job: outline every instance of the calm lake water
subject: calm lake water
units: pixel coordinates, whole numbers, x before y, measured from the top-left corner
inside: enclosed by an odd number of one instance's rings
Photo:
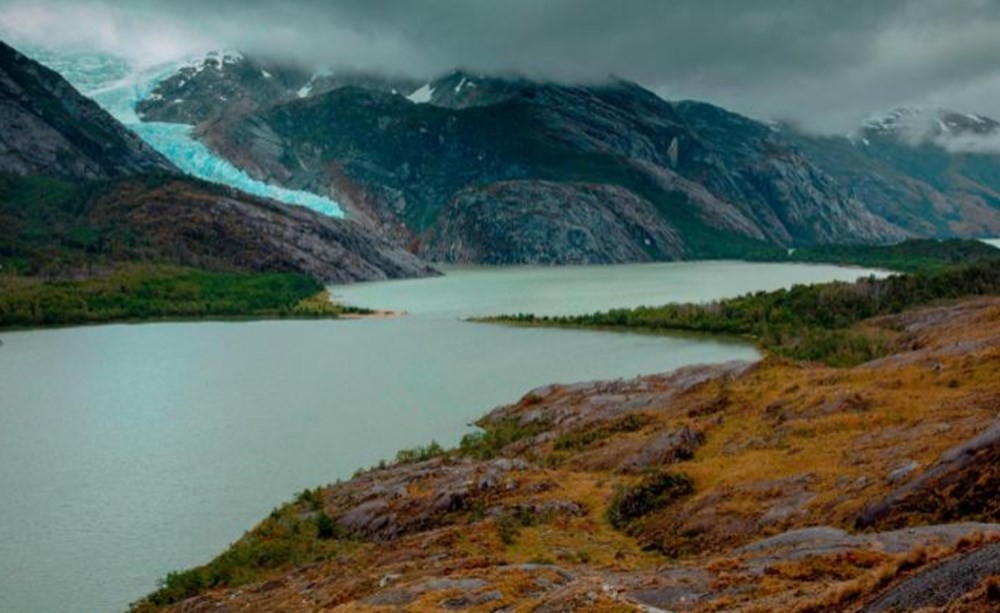
[[[402,448],[435,440],[454,445],[472,421],[497,404],[513,402],[535,385],[663,372],[685,364],[754,358],[756,352],[745,344],[717,339],[499,327],[462,322],[460,316],[516,311],[566,313],[679,300],[703,300],[798,282],[855,278],[866,271],[820,266],[727,263],[723,262],[545,269],[453,269],[445,278],[336,287],[334,293],[349,303],[409,311],[409,316],[384,320],[118,325],[0,334],[0,612],[114,612],[151,590],[166,572],[205,562],[298,490],[343,477]]]

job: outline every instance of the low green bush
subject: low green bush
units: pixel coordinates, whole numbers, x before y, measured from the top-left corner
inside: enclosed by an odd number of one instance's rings
[[[632,522],[665,507],[674,501],[693,492],[693,480],[684,473],[663,471],[645,476],[635,485],[618,487],[612,497],[607,510],[607,518],[612,527],[619,530],[626,530]]]
[[[458,450],[459,455],[481,460],[490,459],[498,456],[505,447],[520,440],[537,435],[549,428],[548,422],[537,420],[522,423],[520,417],[515,416],[505,418],[495,422],[483,422],[479,424],[484,430],[465,435],[461,440]]]

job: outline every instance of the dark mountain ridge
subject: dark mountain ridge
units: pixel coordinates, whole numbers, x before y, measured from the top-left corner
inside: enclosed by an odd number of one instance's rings
[[[589,85],[539,82],[516,75],[486,75],[458,69],[424,84],[339,73],[317,73],[290,83],[279,96],[255,96],[263,72],[253,67],[243,87],[256,99],[252,106],[215,102],[211,113],[191,114],[189,123],[200,122],[199,135],[211,148],[257,178],[330,196],[345,205],[352,216],[381,228],[399,244],[428,258],[467,263],[599,263],[742,255],[755,250],[839,243],[885,243],[911,236],[938,238],[1000,236],[1000,159],[988,149],[997,124],[987,118],[944,111],[934,116],[899,111],[869,122],[850,137],[816,137],[783,125],[761,122],[700,101],[668,102],[633,82],[615,78]],[[167,119],[163,105],[186,108],[194,104],[186,94],[238,79],[239,71],[228,68],[179,74],[164,82],[147,104],[153,119]]]
[[[483,213],[531,203],[526,209],[486,220],[497,243],[528,244],[525,227],[555,242],[541,260],[530,251],[496,254],[485,261],[510,263],[577,262],[577,256],[558,257],[574,248],[560,237],[588,235],[598,242],[628,235],[628,245],[618,253],[633,255],[585,257],[588,262],[640,261],[721,255],[726,244],[789,246],[815,242],[873,242],[901,237],[903,233],[843,194],[835,183],[769,130],[750,130],[733,142],[714,140],[700,119],[715,106],[673,106],[635,84],[619,81],[586,87],[496,80],[451,85],[452,76],[423,93],[431,99],[423,103],[389,93],[348,87],[250,113],[231,115],[201,126],[201,137],[219,153],[257,177],[298,188],[334,195],[357,215],[373,220],[420,254],[461,262],[484,261],[464,247],[480,239],[463,231],[471,227],[462,216],[482,217]],[[607,215],[586,216],[571,223],[554,208],[539,209],[539,203],[579,203],[594,186],[625,197],[603,202]],[[652,234],[606,232],[601,220],[635,217],[622,202],[635,200],[652,226]],[[740,129],[739,116],[723,113],[724,129]],[[450,93],[446,106],[431,103],[446,88]],[[472,212],[462,203],[489,201]]]
[[[940,109],[896,109],[884,115],[870,119],[848,136],[820,137],[789,131],[789,136],[819,167],[852,190],[852,195],[862,201],[875,213],[919,236],[936,237],[994,237],[1000,230],[1000,124],[989,118]]]

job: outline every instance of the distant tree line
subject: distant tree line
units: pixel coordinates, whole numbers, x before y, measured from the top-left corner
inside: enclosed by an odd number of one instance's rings
[[[1000,260],[990,259],[979,263],[883,278],[866,277],[853,283],[841,282],[794,286],[789,289],[753,293],[734,298],[701,304],[680,304],[612,310],[579,316],[537,316],[530,314],[507,315],[485,319],[492,322],[577,327],[704,332],[751,337],[766,350],[795,359],[818,361],[837,366],[856,364],[885,354],[890,350],[888,333],[855,329],[855,324],[872,317],[899,313],[910,308],[962,297],[1000,294]]]
[[[134,320],[248,317],[335,317],[342,311],[326,299],[323,285],[307,275],[284,273],[238,273],[210,272],[187,268],[152,265],[134,265],[118,269],[106,275],[79,280],[49,281],[11,275],[0,275],[0,328],[47,326]]]

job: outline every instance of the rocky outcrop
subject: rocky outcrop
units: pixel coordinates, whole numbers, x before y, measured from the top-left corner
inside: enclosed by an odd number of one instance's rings
[[[79,93],[57,74],[0,42],[0,173],[19,175],[41,175],[74,181],[116,178],[150,172],[175,172],[174,167],[168,161],[119,123],[95,103]]]
[[[224,113],[245,113],[288,99],[294,91],[304,86],[309,80],[309,73],[290,64],[249,57],[234,51],[211,52],[182,66],[173,74],[158,84],[146,99],[140,101],[136,106],[138,116],[147,121],[193,124],[220,116]]]
[[[872,213],[863,201],[850,195],[846,185],[839,183],[820,168],[779,131],[770,126],[705,103],[681,101],[673,106],[705,148],[696,154],[702,163],[713,170],[703,183],[716,196],[734,204],[775,242],[782,244],[881,242],[901,239],[905,234],[885,219]]]
[[[499,513],[503,507],[487,508],[491,501],[497,501],[501,492],[511,493],[521,487],[518,474],[532,467],[523,460],[499,459],[487,462],[453,461],[433,459],[415,464],[403,464],[389,471],[377,471],[358,477],[342,487],[331,490],[325,500],[325,508],[345,530],[361,538],[378,541],[395,540],[407,534],[450,523],[461,512],[480,506],[487,513]],[[410,484],[421,482],[424,495],[411,495]]]
[[[652,205],[626,189],[615,186],[531,181],[511,181],[491,184],[482,188],[468,188],[457,193],[440,214],[440,222],[434,226],[421,246],[419,253],[430,260],[453,263],[516,264],[602,264],[680,259],[684,254],[683,240],[678,231],[659,215]]]
[[[963,596],[973,591],[989,578],[995,576],[1000,567],[1000,543],[994,543],[970,552],[966,552],[953,556],[930,568],[924,569],[896,585],[871,603],[861,609],[859,613],[882,613],[924,610],[930,607],[941,607],[955,603]],[[995,597],[994,604],[1000,606]]]
[[[859,517],[857,523],[861,527],[906,525],[915,521],[948,521],[958,517],[980,519],[1000,520],[1000,501],[995,497],[1000,485],[1000,423],[995,423],[985,431],[972,439],[954,447],[943,454],[938,462],[878,502],[867,507]]]

